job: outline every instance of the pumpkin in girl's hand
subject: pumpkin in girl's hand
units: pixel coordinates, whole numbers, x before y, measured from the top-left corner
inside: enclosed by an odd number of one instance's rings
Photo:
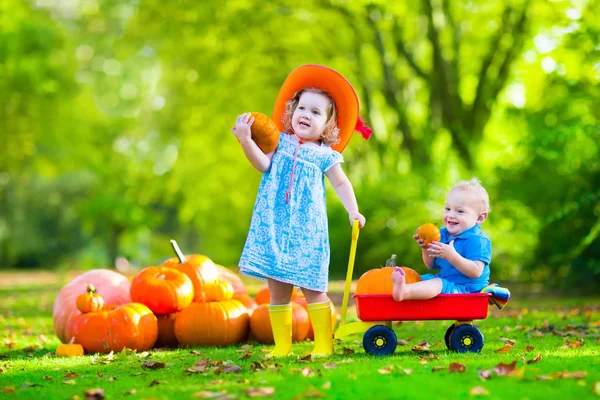
[[[57,347],[55,355],[58,357],[84,356],[84,351],[83,347],[79,344],[61,344]]]
[[[130,293],[132,301],[142,303],[152,310],[156,314],[169,314],[181,310],[189,305],[192,301],[194,297],[194,288],[189,277],[183,273],[173,268],[152,266],[154,267],[148,267],[139,272],[133,279],[131,285]]]
[[[257,294],[255,298],[257,305],[266,304],[270,304],[270,293],[269,288],[266,283]],[[295,287],[293,288],[291,299],[292,302],[300,298],[304,298],[304,295],[299,288]]]
[[[248,333],[249,317],[246,307],[240,301],[233,300],[205,302],[194,302],[177,314],[175,320],[175,334],[180,344],[186,346],[224,346],[234,344],[246,339]]]
[[[158,329],[158,335],[157,340],[154,347],[176,347],[179,343],[176,338],[174,328],[176,313],[171,313],[173,314],[157,315]]]
[[[205,301],[219,301],[232,299],[234,295],[233,287],[230,283],[226,282],[216,282],[218,283],[209,284],[205,286]]]
[[[267,304],[261,304],[255,309],[250,318],[250,328],[252,337],[262,344],[270,344],[274,343],[274,339],[269,314],[269,309]],[[310,321],[308,312],[305,310],[303,306],[295,302],[292,302],[292,341],[295,342],[306,339],[310,326]]]
[[[86,291],[88,285],[91,283],[101,294],[104,300],[105,304],[121,305],[130,302],[130,282],[126,277],[114,271],[106,269],[95,269],[86,272],[78,276],[61,288],[54,302],[53,313],[53,324],[54,330],[61,342],[68,343],[71,338],[66,333],[66,327],[69,320],[72,316],[81,314],[76,305],[76,298]]]
[[[250,116],[255,118],[255,119],[251,127],[251,132],[252,138],[260,149],[266,154],[269,153],[277,148],[279,140],[280,132],[277,126],[273,120],[264,114],[256,112],[252,112]]]
[[[394,267],[383,267],[373,269],[366,272],[359,278],[356,290],[356,294],[392,294],[393,284],[391,277]],[[421,281],[420,275],[412,269],[407,267],[400,267],[404,270],[406,278],[406,283],[408,284]]]
[[[96,292],[96,288],[91,284],[87,284],[86,293],[79,295],[76,300],[76,305],[78,310],[82,313],[93,312],[101,310],[104,304],[103,297]]]
[[[194,296],[193,301],[198,302],[206,301],[205,288],[206,284],[213,284],[219,282],[219,273],[217,268],[213,261],[209,258],[203,255],[191,255],[185,257],[185,261],[181,263],[178,257],[171,258],[162,263],[162,266],[173,268],[187,275],[191,280],[194,290]]]
[[[87,353],[108,353],[112,351],[118,352],[126,348],[140,351],[149,350],[156,342],[158,334],[158,327],[157,318],[148,307],[139,303],[130,303],[120,306],[106,305],[102,311],[85,313],[73,316],[68,322],[66,329],[67,336],[73,338],[73,343],[81,344]]]
[[[226,282],[230,283],[233,287],[234,291],[234,297],[240,294],[246,294],[247,292],[245,285],[241,279],[238,274],[223,266],[218,264],[215,264],[218,270],[219,276],[219,280],[222,282]]]
[[[440,241],[441,237],[439,228],[435,224],[427,223],[420,226],[417,230],[417,236],[423,240],[425,246],[429,248],[429,244],[433,241]]]

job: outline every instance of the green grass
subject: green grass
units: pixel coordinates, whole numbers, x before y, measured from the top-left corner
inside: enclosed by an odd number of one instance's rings
[[[407,341],[407,345],[399,345],[393,356],[376,357],[365,354],[360,336],[336,343],[336,354],[328,359],[305,362],[293,358],[271,361],[262,359],[268,346],[252,343],[224,348],[195,348],[155,351],[141,354],[122,352],[109,361],[105,356],[94,355],[71,358],[58,358],[53,355],[59,342],[52,330],[52,306],[61,283],[49,282],[42,284],[25,283],[9,287],[0,284],[0,399],[54,399],[85,398],[84,390],[103,388],[105,398],[154,398],[158,399],[191,398],[221,393],[220,398],[249,398],[251,388],[273,388],[272,398],[297,398],[312,397],[378,399],[394,398],[437,399],[472,398],[470,391],[477,386],[486,390],[490,399],[512,399],[599,398],[600,374],[598,368],[600,357],[600,298],[572,299],[512,299],[504,311],[494,310],[486,320],[477,321],[487,343],[480,354],[459,354],[447,351],[442,339],[450,321],[405,322],[394,326],[399,339]],[[515,375],[500,375],[493,373],[487,381],[479,377],[479,370],[492,370],[500,363],[509,364],[517,360]],[[214,369],[201,373],[185,373],[187,369],[203,358],[210,358]],[[454,362],[465,365],[465,372],[433,371],[434,367],[447,367]],[[431,356],[416,353],[411,349],[421,341],[428,341]],[[165,367],[155,370],[142,368],[142,363],[147,361],[163,362]],[[516,340],[513,347],[508,353],[496,353],[504,344],[503,339]],[[311,342],[294,344],[294,352],[301,354],[310,350]],[[556,377],[563,372],[586,374],[581,378]],[[565,344],[583,340],[583,347],[562,348]],[[226,372],[226,366],[240,365],[240,372]],[[539,353],[542,357],[539,362],[528,364],[524,361],[533,359]],[[549,380],[541,380],[537,377],[554,377]],[[526,352],[527,346],[535,348]]]

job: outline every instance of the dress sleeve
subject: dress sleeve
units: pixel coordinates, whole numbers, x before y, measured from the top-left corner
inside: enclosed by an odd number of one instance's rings
[[[322,171],[325,172],[332,167],[337,164],[344,162],[343,156],[339,153],[337,151],[331,150],[324,159],[322,165]]]

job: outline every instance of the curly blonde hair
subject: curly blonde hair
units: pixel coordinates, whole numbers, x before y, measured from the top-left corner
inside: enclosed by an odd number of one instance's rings
[[[306,92],[311,92],[323,95],[329,100],[329,104],[326,110],[327,114],[327,120],[324,126],[324,130],[325,134],[320,138],[320,142],[330,146],[336,145],[340,141],[339,134],[339,130],[336,124],[338,111],[335,103],[332,97],[326,92],[320,89],[312,88],[305,88],[296,92],[291,99],[286,102],[285,112],[282,117],[282,121],[285,127],[286,133],[292,133],[293,131],[291,124],[292,117],[295,110],[299,103],[301,95]]]
[[[453,186],[451,190],[459,190],[470,191],[476,195],[483,211],[489,213],[491,210],[489,196],[486,190],[482,185],[480,180],[475,177],[471,178],[473,179],[460,181]]]

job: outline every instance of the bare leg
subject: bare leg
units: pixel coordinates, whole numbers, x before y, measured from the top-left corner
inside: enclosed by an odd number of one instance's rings
[[[301,288],[302,292],[306,298],[307,304],[315,303],[319,303],[326,302],[330,300],[325,292],[320,292],[307,289],[305,288]]]
[[[404,272],[400,268],[396,268],[392,274],[392,281],[394,282],[393,293],[392,293],[394,300],[398,301],[414,299],[429,299],[434,297],[441,293],[442,287],[442,281],[438,278],[417,282],[410,284],[406,284]]]
[[[267,279],[270,295],[270,305],[279,305],[291,303],[290,302],[293,290],[293,285],[286,283],[274,280],[269,278]]]

